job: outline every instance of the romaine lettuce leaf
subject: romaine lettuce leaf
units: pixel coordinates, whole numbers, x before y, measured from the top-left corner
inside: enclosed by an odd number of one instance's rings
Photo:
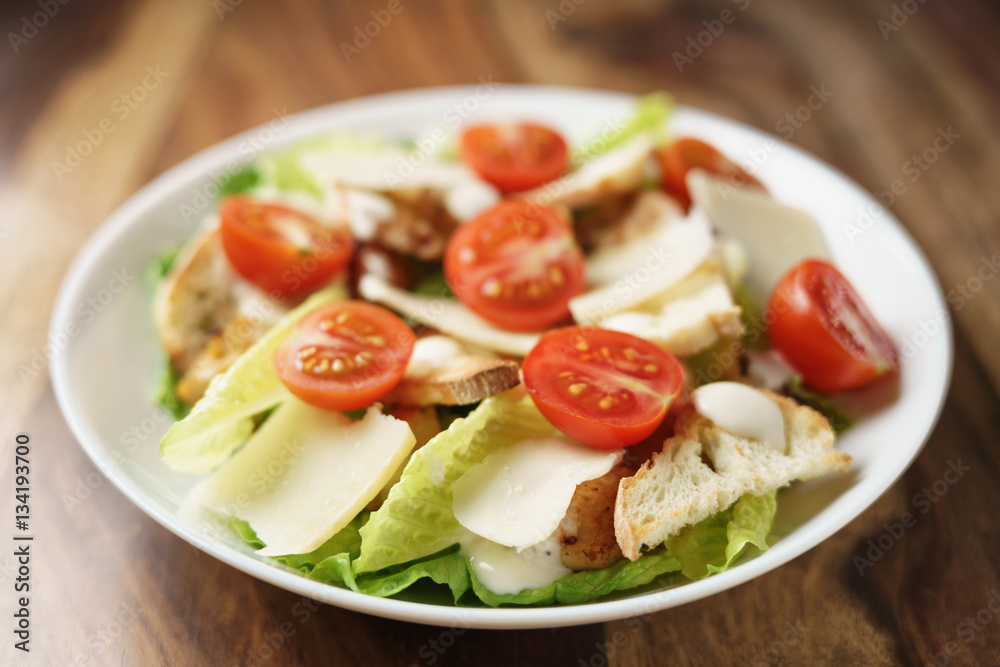
[[[743,552],[746,546],[752,544],[762,551],[768,548],[766,538],[771,529],[776,511],[776,491],[759,496],[745,494],[729,509],[694,525],[684,528],[679,535],[669,538],[666,543],[667,550],[680,562],[682,572],[687,578],[695,580],[728,569]]]
[[[180,399],[176,392],[176,388],[181,376],[172,362],[169,358],[165,358],[160,381],[156,388],[154,396],[155,402],[166,410],[177,420],[185,418],[190,412],[190,407]]]
[[[453,516],[451,483],[498,448],[524,439],[557,436],[558,432],[541,415],[523,391],[515,389],[485,400],[466,418],[457,420],[413,455],[403,472],[401,480],[393,487],[381,508],[373,514],[361,532],[363,539],[360,558],[354,563],[355,573],[373,572],[428,556],[456,544],[465,530]]]
[[[322,188],[315,178],[302,164],[302,157],[309,153],[368,153],[384,150],[387,144],[384,139],[375,136],[352,133],[337,133],[306,140],[285,151],[264,154],[258,159],[256,168],[259,178],[256,187],[272,187],[283,192],[302,192],[317,198],[322,197]]]
[[[289,395],[276,372],[273,361],[275,353],[297,322],[308,312],[317,306],[345,299],[347,295],[343,286],[338,284],[315,293],[288,315],[234,362],[227,371],[213,379],[204,396],[185,419],[174,424],[164,436],[159,445],[165,464],[176,470],[196,473],[209,471],[222,463],[242,444],[255,428],[254,417],[277,404]]]
[[[787,394],[798,402],[812,408],[826,417],[837,436],[843,433],[853,426],[853,422],[835,403],[829,396],[809,389],[803,385],[801,375],[795,375],[790,379],[785,388]]]
[[[646,94],[637,101],[634,114],[630,120],[611,136],[601,141],[592,141],[573,151],[571,161],[574,166],[578,166],[623,144],[644,132],[649,132],[656,144],[659,145],[666,141],[666,125],[675,105],[672,97],[664,92]]]

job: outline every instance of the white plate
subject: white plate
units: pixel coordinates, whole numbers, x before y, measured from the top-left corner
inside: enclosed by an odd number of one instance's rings
[[[778,200],[806,209],[816,217],[827,237],[837,263],[903,350],[916,350],[905,362],[896,401],[886,401],[885,388],[855,396],[856,406],[883,406],[864,418],[838,442],[855,460],[849,473],[795,485],[782,495],[774,533],[782,536],[769,551],[724,573],[668,590],[645,592],[584,605],[542,608],[459,609],[425,602],[370,597],[309,580],[257,557],[236,539],[180,517],[181,498],[197,478],[170,472],[159,460],[157,444],[169,421],[152,403],[151,394],[160,372],[162,355],[151,323],[146,267],[160,251],[189,237],[198,222],[183,215],[203,203],[195,192],[211,192],[212,179],[234,159],[245,160],[260,142],[274,149],[327,130],[364,130],[401,138],[436,126],[451,131],[466,113],[472,118],[534,119],[558,127],[577,145],[629,115],[634,97],[586,90],[506,85],[491,91],[484,86],[407,91],[340,103],[298,115],[287,125],[263,126],[201,152],[156,179],[123,204],[85,245],[65,278],[51,321],[52,341],[68,339],[50,366],[55,390],[66,419],[90,457],[121,491],[159,523],[200,549],[264,581],[333,605],[380,616],[428,624],[491,628],[535,628],[599,622],[677,606],[729,589],[782,565],[826,539],[869,507],[903,472],[919,452],[940,411],[950,377],[952,357],[951,326],[928,324],[947,312],[942,293],[923,254],[891,214],[883,213],[851,244],[844,226],[858,222],[859,211],[874,202],[870,196],[835,170],[794,147],[748,127],[694,109],[679,109],[671,123],[676,133],[706,138],[738,161],[768,155],[758,174]]]

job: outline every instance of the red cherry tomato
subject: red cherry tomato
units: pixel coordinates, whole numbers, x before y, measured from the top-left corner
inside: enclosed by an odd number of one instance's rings
[[[463,160],[484,179],[505,193],[531,189],[542,185],[560,176],[567,164],[568,152],[566,141],[555,131],[539,125],[527,123],[470,126],[463,132],[460,142],[460,153]]]
[[[307,214],[279,205],[261,203],[242,197],[230,197],[222,203],[220,211],[220,229],[222,245],[231,264],[239,274],[265,291],[278,293],[287,296],[314,291],[327,283],[349,264],[354,248],[354,241],[347,229],[326,226]]]
[[[279,349],[275,358],[276,369],[281,380],[294,395],[313,406],[330,410],[352,410],[368,406],[391,390],[402,378],[416,339],[414,333],[399,317],[382,307],[361,301],[346,301],[320,307],[306,315]]]
[[[562,432],[592,447],[611,449],[633,445],[650,436],[663,421],[668,409],[681,390],[683,382],[683,370],[676,358],[650,342],[623,332],[579,327],[566,327],[545,334],[524,360],[522,370],[526,389],[543,416]]]
[[[787,273],[779,282],[772,293],[767,308],[768,335],[773,345],[802,376],[805,385],[822,392],[832,393],[858,388],[887,373],[899,371],[899,359],[896,347],[847,280],[834,266],[820,260],[806,260]]]
[[[582,291],[584,283],[584,263],[569,224],[552,208],[534,205],[520,200],[508,200],[459,227],[449,240],[444,259],[445,275],[456,297],[473,311],[498,326],[509,330],[536,331],[565,320],[569,316],[568,301]]]
[[[764,185],[709,144],[693,138],[682,138],[676,140],[657,153],[661,171],[661,187],[669,194],[678,200],[686,209],[690,208],[691,199],[686,182],[686,175],[691,169],[698,168],[706,171],[712,175],[728,179],[736,186],[748,185],[764,190]]]

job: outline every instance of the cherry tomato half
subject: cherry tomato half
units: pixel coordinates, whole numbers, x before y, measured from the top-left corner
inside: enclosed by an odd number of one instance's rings
[[[764,190],[764,185],[709,144],[693,138],[681,138],[674,141],[668,146],[657,153],[661,174],[661,187],[680,202],[685,209],[690,208],[691,199],[686,182],[686,174],[692,169],[699,168],[715,176],[728,179],[736,187],[747,185]]]
[[[449,240],[444,259],[445,276],[457,298],[477,314],[504,329],[523,331],[537,331],[566,319],[569,314],[568,301],[582,291],[584,284],[584,266],[582,254],[576,244],[569,224],[554,209],[509,199],[459,227]]]
[[[346,301],[320,307],[306,315],[279,349],[275,358],[276,369],[281,380],[294,395],[313,406],[330,410],[352,410],[368,406],[391,390],[401,379],[413,350],[416,337],[410,328],[396,315],[382,307],[361,301]]]
[[[773,345],[790,364],[801,374],[806,385],[819,391],[831,393],[858,388],[887,373],[899,370],[899,359],[896,347],[847,280],[834,266],[820,260],[806,260],[787,273],[779,282],[772,293],[767,308],[768,335]]]
[[[543,416],[563,433],[593,447],[612,449],[636,444],[652,434],[663,421],[668,409],[681,390],[683,382],[683,369],[675,357],[652,343],[626,333],[592,328],[566,327],[545,334],[524,360],[522,370],[526,389]]]
[[[542,185],[560,176],[567,164],[568,152],[566,141],[554,130],[539,125],[527,123],[480,125],[467,128],[462,134],[460,142],[460,153],[463,160],[484,179],[505,193],[531,189]]]
[[[223,202],[220,209],[220,228],[222,245],[231,264],[239,274],[263,290],[287,296],[313,291],[326,284],[349,264],[354,248],[354,240],[346,228],[326,226],[307,214],[280,205],[261,203],[242,197],[230,197]]]

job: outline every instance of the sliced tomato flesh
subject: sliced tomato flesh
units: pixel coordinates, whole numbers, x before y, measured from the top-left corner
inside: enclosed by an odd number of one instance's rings
[[[711,145],[701,140],[690,138],[679,138],[657,153],[661,172],[661,185],[664,190],[680,202],[685,209],[689,209],[692,202],[686,181],[687,173],[693,169],[701,169],[714,176],[726,179],[735,187],[748,186],[763,190],[764,186],[745,170],[734,163]]]
[[[638,443],[655,431],[663,420],[670,405],[680,392],[683,382],[683,370],[675,357],[648,341],[620,332],[579,327],[567,327],[545,334],[526,357],[522,368],[526,389],[541,413],[562,432],[586,444],[599,448],[618,448]]]
[[[567,144],[559,133],[547,127],[530,123],[480,125],[467,128],[463,133],[460,142],[460,153],[463,160],[484,179],[505,193],[526,190],[538,187],[560,176],[566,167],[568,156]]]
[[[223,248],[230,263],[241,276],[266,291],[281,296],[292,296],[313,291],[329,282],[349,264],[354,250],[354,241],[346,227],[325,225],[310,215],[285,206],[260,202],[244,197],[231,197],[224,201],[220,209],[220,233]]]
[[[303,317],[287,341],[279,349],[274,360],[278,375],[289,390],[300,399],[314,406],[331,410],[352,410],[370,405],[390,391],[402,378],[416,339],[414,333],[399,317],[382,307],[361,301],[346,301],[321,307]]]
[[[583,257],[575,242],[570,225],[553,209],[511,199],[502,203],[459,228],[449,241],[444,260],[445,275],[456,297],[471,310],[500,327],[508,330],[537,331],[569,318],[569,300],[583,291],[584,281]]]
[[[802,376],[806,385],[819,391],[831,393],[859,388],[881,376],[899,370],[899,355],[894,343],[872,314],[851,284],[835,267],[822,260],[806,260],[795,267],[780,280],[770,298],[766,315],[769,337],[773,345]]]

